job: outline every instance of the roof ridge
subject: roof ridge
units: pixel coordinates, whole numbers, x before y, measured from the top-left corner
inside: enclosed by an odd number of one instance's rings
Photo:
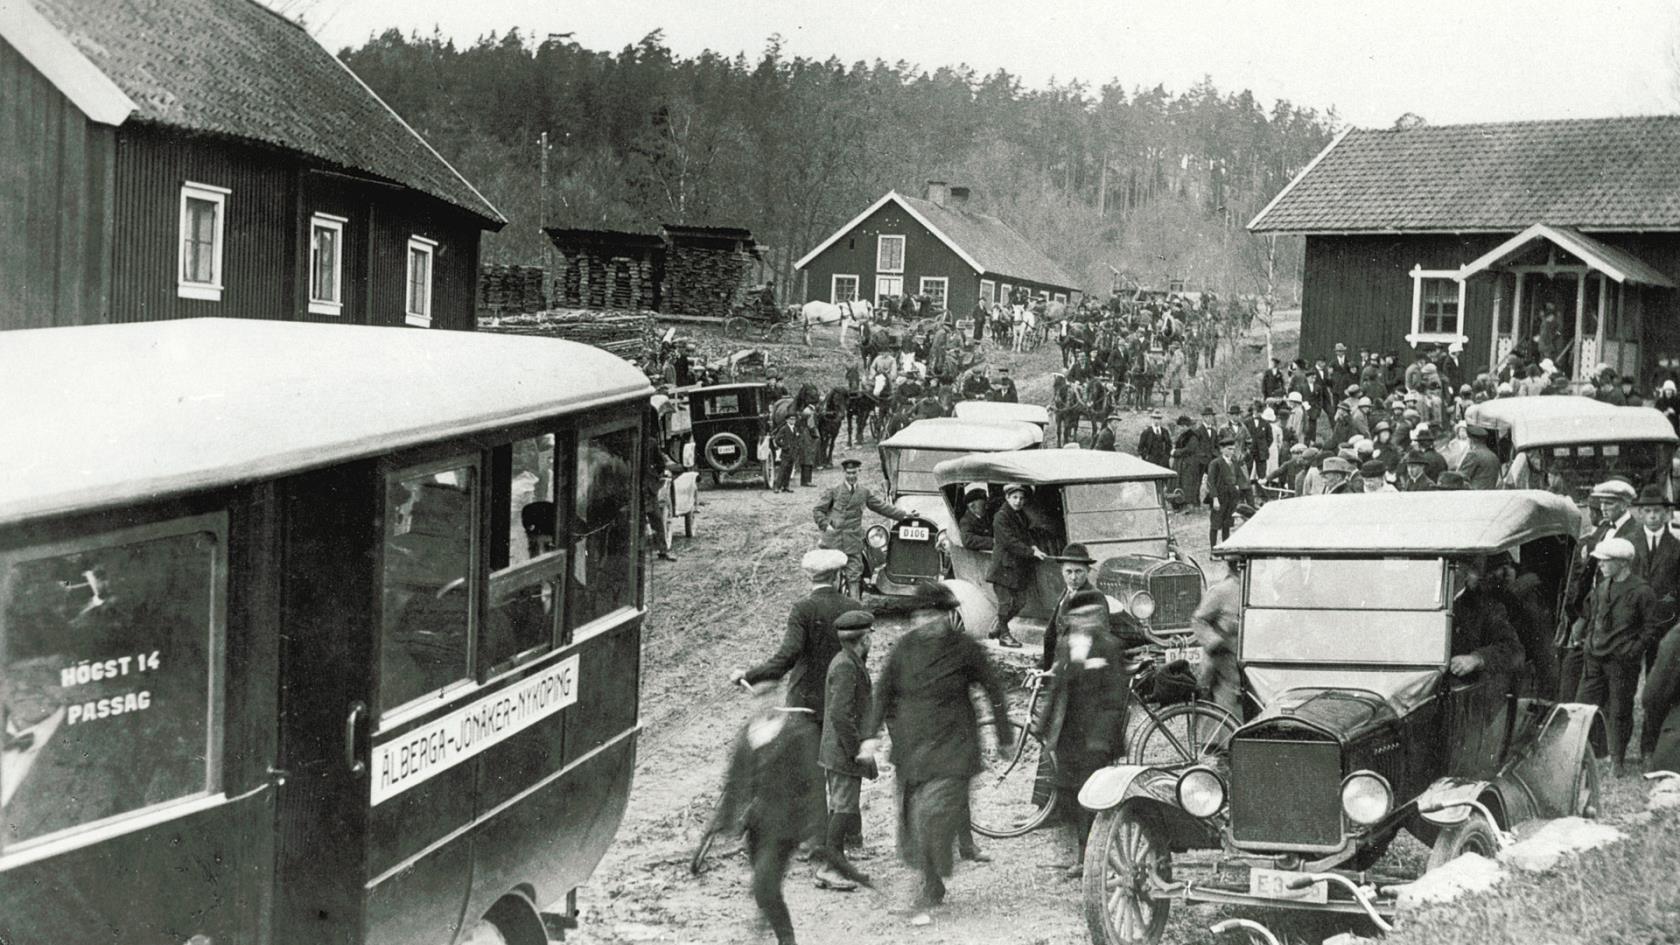
[[[1659,114],[1634,114],[1615,116],[1569,117],[1499,121],[1462,122],[1438,124],[1425,124],[1408,128],[1388,127],[1384,128],[1356,127],[1351,130],[1360,133],[1404,134],[1409,133],[1422,133],[1434,130],[1446,130],[1461,131],[1478,128],[1491,128],[1512,129],[1575,124],[1579,125],[1613,123],[1624,123],[1634,121],[1680,121],[1680,113],[1663,113]]]

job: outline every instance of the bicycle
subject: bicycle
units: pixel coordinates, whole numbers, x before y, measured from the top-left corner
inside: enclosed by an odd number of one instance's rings
[[[997,840],[1022,836],[1047,823],[1057,811],[1055,751],[1031,725],[1050,672],[1033,672],[1026,682],[1027,700],[1021,709],[1010,708],[1010,720],[1017,735],[1011,745],[987,744],[991,723],[982,723],[982,756],[986,769],[975,780],[970,802],[970,825],[975,832]],[[1129,713],[1126,763],[1169,769],[1188,767],[1222,755],[1240,722],[1220,705],[1195,698],[1156,709],[1139,688],[1156,675],[1146,672],[1181,647],[1168,640],[1149,635],[1150,643],[1126,651],[1133,711]]]

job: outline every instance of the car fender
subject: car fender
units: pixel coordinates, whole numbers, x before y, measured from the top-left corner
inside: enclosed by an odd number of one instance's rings
[[[1525,720],[1513,738],[1509,759],[1494,781],[1507,801],[1513,824],[1527,817],[1562,817],[1578,809],[1578,775],[1583,759],[1603,752],[1607,744],[1605,722],[1596,706],[1576,703],[1552,703],[1542,700],[1522,700],[1519,718]]]
[[[1081,807],[1098,812],[1122,808],[1148,812],[1165,832],[1170,848],[1177,850],[1218,845],[1218,836],[1212,823],[1198,819],[1182,809],[1176,799],[1177,775],[1170,771],[1155,767],[1120,764],[1100,769],[1088,777],[1077,796]]]

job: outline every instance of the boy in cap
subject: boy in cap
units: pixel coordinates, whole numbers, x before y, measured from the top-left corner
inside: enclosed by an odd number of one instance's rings
[[[841,615],[834,624],[842,648],[827,665],[823,723],[819,761],[824,770],[828,816],[826,846],[840,858],[853,837],[861,841],[861,781],[879,775],[874,758],[858,761],[861,738],[858,732],[871,701],[871,682],[867,666],[873,617],[868,611],[852,610]],[[818,887],[845,890],[855,888],[851,881],[826,864],[818,869],[815,879]]]
[[[1251,484],[1247,474],[1236,460],[1237,447],[1235,438],[1227,433],[1221,435],[1219,442],[1219,454],[1208,467],[1207,486],[1211,508],[1209,519],[1210,547],[1230,535],[1231,515],[1238,503],[1252,498]]]
[[[992,521],[993,557],[986,578],[993,585],[998,601],[996,626],[989,632],[989,638],[1008,648],[1019,648],[1024,645],[1012,635],[1009,623],[1026,605],[1028,591],[1036,580],[1036,562],[1049,556],[1033,544],[1031,520],[1025,512],[1026,488],[1017,482],[1004,486],[1005,504],[995,514]]]
[[[1624,756],[1632,736],[1633,706],[1643,655],[1651,642],[1659,640],[1664,629],[1660,610],[1648,584],[1635,570],[1635,547],[1629,540],[1610,536],[1597,543],[1590,553],[1598,565],[1599,574],[1586,602],[1582,676],[1577,700],[1598,706],[1606,717],[1609,756],[1619,777],[1626,773]]]

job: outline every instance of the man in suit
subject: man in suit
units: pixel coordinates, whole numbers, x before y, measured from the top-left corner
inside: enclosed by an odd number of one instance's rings
[[[958,523],[959,533],[963,548],[974,551],[990,551],[993,547],[991,517],[984,514],[988,499],[987,489],[984,484],[971,484],[965,491],[965,510]]]
[[[777,428],[771,436],[771,443],[775,464],[775,475],[773,491],[784,493],[791,492],[790,483],[792,471],[799,457],[800,447],[799,415],[790,410],[783,426]]]
[[[1270,472],[1270,458],[1273,445],[1273,435],[1272,424],[1277,420],[1273,409],[1256,403],[1250,405],[1250,414],[1242,422],[1247,437],[1248,451],[1247,461],[1252,475],[1256,478],[1262,478]]]
[[[1137,455],[1146,461],[1164,467],[1170,466],[1173,448],[1172,438],[1162,423],[1162,417],[1160,411],[1152,411],[1150,415],[1150,424],[1141,432],[1137,445]]]
[[[1269,400],[1280,399],[1286,395],[1286,381],[1283,374],[1279,369],[1280,359],[1272,358],[1271,367],[1262,373],[1260,384],[1263,398]]]
[[[1175,450],[1181,462],[1180,473],[1180,486],[1186,503],[1200,503],[1201,486],[1208,467],[1215,454],[1216,435],[1212,425],[1215,414],[1212,407],[1203,407],[1200,422],[1190,426],[1180,433],[1175,442]]]
[[[1470,488],[1489,490],[1497,488],[1500,474],[1500,463],[1498,458],[1487,445],[1489,430],[1478,425],[1471,424],[1466,427],[1470,440],[1470,445],[1459,466],[1459,470],[1470,483]]]
[[[1632,543],[1641,524],[1631,515],[1631,504],[1638,496],[1631,484],[1621,478],[1612,478],[1594,486],[1589,496],[1589,504],[1598,510],[1597,526],[1579,543],[1576,555],[1566,576],[1564,599],[1564,614],[1555,643],[1559,650],[1559,678],[1558,701],[1575,701],[1582,679],[1585,659],[1583,648],[1588,629],[1584,616],[1588,597],[1598,573],[1597,560],[1590,555],[1595,547],[1606,538],[1617,537]]]
[[[1036,577],[1036,563],[1049,557],[1032,542],[1030,521],[1025,510],[1027,491],[1024,485],[1012,483],[1005,487],[1005,504],[993,517],[992,530],[994,543],[992,563],[986,577],[992,584],[998,600],[997,623],[988,635],[1004,647],[1019,648],[1024,645],[1010,632],[1009,623],[1024,607]]]
[[[1210,548],[1229,536],[1232,515],[1239,502],[1251,500],[1250,480],[1236,459],[1236,440],[1227,433],[1222,433],[1218,445],[1219,453],[1208,466],[1208,491],[1212,510],[1209,517]]]
[[[1330,365],[1328,378],[1330,389],[1340,392],[1351,386],[1356,386],[1359,379],[1357,366],[1352,364],[1347,353],[1348,349],[1344,343],[1338,342],[1334,347],[1334,357]]]
[[[1646,485],[1633,504],[1633,510],[1641,525],[1632,541],[1636,554],[1636,570],[1646,581],[1655,597],[1661,622],[1665,628],[1674,624],[1680,613],[1680,562],[1680,541],[1669,528],[1672,506],[1659,484]],[[1655,660],[1659,640],[1653,640],[1643,656],[1643,665],[1648,679]],[[1655,735],[1655,726],[1648,726],[1649,734]],[[1644,753],[1649,755],[1650,749],[1648,745]]]
[[[1084,544],[1071,543],[1066,545],[1057,559],[1060,563],[1064,589],[1046,624],[1042,653],[1039,666],[1040,670],[1049,670],[1055,657],[1057,642],[1065,628],[1065,609],[1070,598],[1081,591],[1095,588],[1090,579],[1091,568],[1096,562]]]
[[[1106,423],[1098,433],[1093,448],[1098,450],[1117,451],[1117,434],[1122,419],[1120,415],[1111,413],[1106,418]]]
[[[802,556],[801,567],[811,585],[807,594],[794,603],[786,622],[783,639],[775,652],[764,662],[734,674],[731,681],[755,685],[788,677],[787,707],[809,709],[820,726],[823,716],[824,680],[830,663],[842,647],[833,625],[840,616],[855,607],[855,601],[836,590],[837,581],[847,566],[846,554],[835,549],[813,549]]]
[[[909,517],[910,513],[875,495],[871,489],[859,482],[860,459],[847,459],[842,461],[844,481],[826,490],[813,509],[813,520],[822,533],[821,547],[842,550],[847,556],[846,573],[849,591],[854,599],[861,600],[864,558],[863,512],[866,508],[896,521]]]

